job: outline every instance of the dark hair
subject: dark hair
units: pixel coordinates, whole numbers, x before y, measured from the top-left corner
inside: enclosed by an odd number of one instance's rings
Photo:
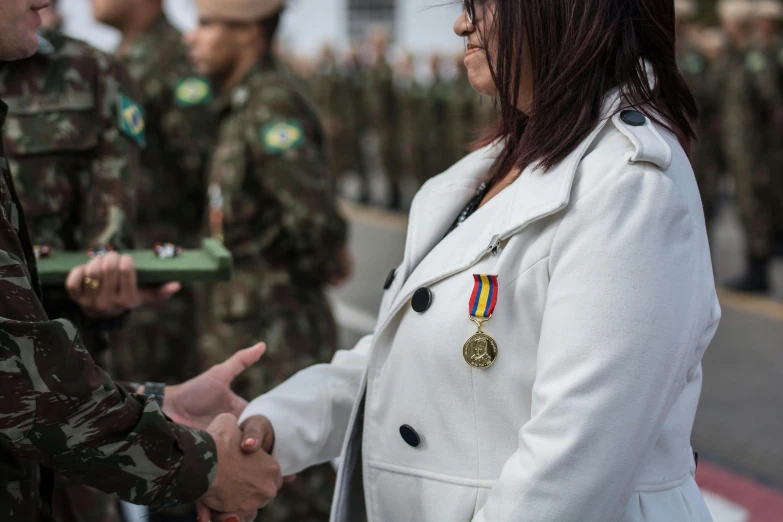
[[[633,106],[674,134],[686,150],[695,136],[691,123],[699,115],[695,99],[677,67],[675,56],[674,0],[486,0],[486,9],[495,9],[494,26],[486,29],[490,34],[480,36],[489,50],[488,37],[495,38],[498,55],[495,64],[487,52],[493,79],[498,89],[501,116],[497,124],[477,145],[486,145],[502,138],[506,145],[492,168],[493,180],[497,181],[513,169],[522,169],[537,161],[545,172],[565,158],[598,125],[605,96],[613,88],[618,87],[626,107]],[[530,109],[524,115],[517,107],[522,71],[523,47],[529,43],[533,77],[533,95]],[[653,78],[648,78],[645,63],[651,68]]]

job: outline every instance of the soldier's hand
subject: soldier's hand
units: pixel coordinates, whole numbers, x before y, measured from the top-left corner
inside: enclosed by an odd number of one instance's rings
[[[206,429],[219,414],[228,413],[239,416],[247,405],[246,401],[231,391],[232,381],[261,358],[266,349],[266,344],[260,343],[252,347],[239,351],[222,363],[214,366],[200,375],[179,385],[166,387],[163,411],[175,422],[197,429]]]
[[[240,449],[241,434],[235,416],[228,414],[224,414],[217,417],[207,430],[216,442],[218,460],[216,476],[210,488],[200,501],[200,519],[207,508],[214,513],[250,513],[264,506],[275,497],[283,483],[278,462],[265,452],[260,451],[252,454],[243,453]]]
[[[93,259],[87,264],[75,268],[70,272],[65,285],[70,297],[91,317],[115,317],[145,304],[152,304],[169,300],[182,286],[175,282],[152,288],[139,288],[134,261],[131,256],[110,252],[105,255]]]

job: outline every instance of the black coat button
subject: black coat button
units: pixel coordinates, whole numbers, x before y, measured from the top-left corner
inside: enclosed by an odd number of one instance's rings
[[[415,429],[408,425],[402,425],[399,430],[402,437],[405,442],[412,447],[417,447],[420,445],[421,441],[419,436]]]
[[[423,287],[416,290],[413,296],[411,303],[413,310],[419,313],[423,313],[429,309],[431,305],[433,297],[432,293],[427,287]]]
[[[633,110],[625,110],[621,112],[621,117],[622,121],[631,126],[643,126],[646,122],[646,117],[641,113],[637,111]]]
[[[395,279],[396,275],[396,268],[393,268],[389,273],[384,284],[383,288],[384,290],[388,290],[392,285]]]

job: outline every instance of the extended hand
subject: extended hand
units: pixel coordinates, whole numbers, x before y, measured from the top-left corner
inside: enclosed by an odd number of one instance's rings
[[[207,430],[213,437],[217,445],[218,465],[216,477],[209,490],[200,501],[199,512],[199,520],[204,521],[209,519],[208,510],[217,513],[235,513],[250,514],[264,506],[275,497],[283,482],[278,462],[265,452],[261,451],[250,454],[243,453],[240,449],[241,436],[236,417],[229,414],[222,414],[216,418]]]
[[[219,414],[228,413],[238,417],[247,405],[246,401],[232,392],[230,386],[235,378],[259,360],[267,348],[262,342],[252,347],[239,351],[222,363],[214,366],[200,375],[179,385],[168,386],[165,391],[164,412],[177,423],[200,429],[206,429]]]
[[[152,288],[138,288],[137,275],[133,258],[127,255],[120,255],[115,252],[110,252],[104,256],[94,258],[87,264],[76,267],[69,273],[65,285],[70,297],[91,317],[96,318],[114,317],[145,304],[152,304],[169,300],[181,287],[180,283],[175,282]]]

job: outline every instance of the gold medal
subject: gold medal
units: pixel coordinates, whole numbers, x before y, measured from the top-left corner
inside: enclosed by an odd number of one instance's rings
[[[487,320],[480,320],[471,318],[479,327],[478,332],[470,338],[463,346],[463,355],[464,359],[472,368],[483,369],[490,367],[497,359],[498,355],[498,347],[496,341],[490,336],[483,331],[483,323]]]
[[[495,340],[483,330],[483,326],[492,316],[497,302],[498,286],[497,275],[474,274],[474,288],[469,301],[469,312],[470,318],[478,327],[478,331],[463,345],[463,359],[473,368],[482,369],[489,368],[498,358],[498,346]]]

